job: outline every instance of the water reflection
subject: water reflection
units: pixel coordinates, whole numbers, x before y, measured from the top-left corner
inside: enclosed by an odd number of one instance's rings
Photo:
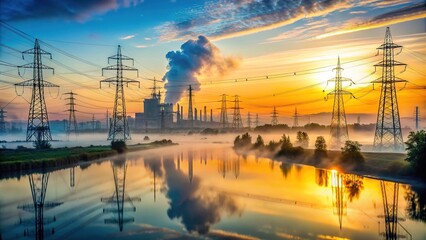
[[[407,212],[409,218],[415,220],[421,221],[422,222],[426,222],[426,189],[422,188],[416,188],[414,187],[408,186],[404,188],[406,190],[404,198],[407,202],[406,212]]]
[[[120,232],[123,231],[123,226],[127,223],[134,222],[134,217],[125,217],[124,212],[136,212],[136,208],[133,203],[133,201],[141,201],[140,197],[131,197],[125,192],[126,180],[127,164],[125,156],[122,157],[114,161],[110,161],[114,179],[115,189],[111,197],[105,197],[101,198],[101,201],[111,206],[103,209],[103,213],[112,214],[111,217],[104,220],[104,224],[117,224],[119,228]]]
[[[45,173],[41,174],[30,174],[28,177],[31,191],[32,201],[33,202],[21,205],[18,205],[18,208],[27,212],[34,213],[34,217],[25,219],[19,218],[19,224],[25,226],[24,232],[24,236],[34,236],[36,240],[41,240],[45,238],[45,236],[49,236],[55,233],[55,228],[51,224],[56,221],[56,217],[45,217],[44,211],[51,209],[63,204],[63,202],[45,201],[47,190],[50,173]],[[51,227],[45,230],[45,225]]]
[[[133,153],[115,160],[100,161],[93,164],[76,167],[50,173],[29,175],[22,179],[8,179],[0,181],[0,191],[10,193],[0,195],[0,234],[3,240],[23,237],[22,226],[25,226],[24,235],[37,237],[37,228],[41,239],[51,235],[54,239],[72,238],[109,239],[114,237],[140,239],[162,239],[167,237],[177,239],[203,238],[222,239],[250,238],[269,239],[287,238],[318,239],[346,238],[350,239],[405,238],[425,239],[425,190],[391,182],[383,182],[366,177],[275,161],[260,156],[248,155],[244,158],[229,148],[196,148],[189,146]],[[28,183],[34,186],[36,199],[47,199],[45,203],[22,204],[18,210],[15,205],[29,200]],[[56,193],[56,199],[66,203],[49,212],[52,217],[47,217],[43,212],[56,205],[47,201],[53,199],[52,192]],[[27,210],[35,214],[31,220],[26,220]],[[39,206],[42,217],[37,218],[35,206]],[[49,193],[46,197],[49,175],[50,179]],[[151,194],[153,190],[154,202]]]
[[[214,192],[202,187],[201,180],[199,177],[193,177],[191,182],[188,183],[187,176],[176,168],[174,161],[164,158],[163,164],[165,171],[166,196],[169,200],[169,209],[167,210],[167,214],[170,219],[176,218],[181,220],[188,232],[197,232],[200,234],[205,234],[209,232],[210,227],[214,224],[219,222],[222,214],[237,215],[241,213],[242,209],[233,198],[221,193],[214,193]],[[188,160],[190,160],[194,153],[189,152]],[[189,161],[187,165],[191,165]]]

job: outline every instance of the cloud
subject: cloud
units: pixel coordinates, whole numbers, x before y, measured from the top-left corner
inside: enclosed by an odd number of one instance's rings
[[[161,159],[159,156],[155,155],[151,156],[146,156],[144,159],[144,166],[150,170],[151,172],[156,174],[156,176],[161,177],[163,176],[163,171],[161,165]]]
[[[181,21],[169,22],[162,25],[157,28],[160,33],[160,39],[165,40],[181,39],[195,36],[201,34],[206,35],[213,39],[220,39],[244,35],[256,32],[272,29],[290,24],[304,18],[308,18],[325,15],[336,10],[348,8],[353,4],[348,0],[303,1],[297,0],[238,0],[234,1],[228,0],[224,0],[214,3],[209,2],[199,10],[192,10],[196,13],[189,18]]]
[[[197,77],[203,74],[209,74],[209,76],[217,75],[222,76],[235,69],[239,66],[240,59],[233,57],[226,57],[222,56],[218,48],[213,44],[204,36],[200,36],[195,40],[189,40],[180,46],[180,50],[176,51],[171,51],[166,54],[166,57],[168,61],[168,72],[163,76],[163,81],[166,81],[165,87],[167,91],[165,101],[169,103],[174,103],[178,102],[190,84],[195,91],[200,90],[200,83]]]
[[[353,14],[364,14],[368,12],[364,11],[351,11],[348,13]]]
[[[201,179],[195,176],[190,184],[188,177],[182,172],[176,169],[174,161],[166,160],[162,162],[165,170],[165,183],[167,186],[167,190],[166,195],[169,200],[170,207],[167,211],[167,215],[172,219],[176,218],[181,220],[188,232],[197,232],[200,234],[208,234],[210,227],[221,220],[221,215],[225,213],[232,215],[240,215],[242,210],[234,200],[234,199],[229,196],[222,193],[216,193],[210,190],[207,190],[201,187]]]
[[[327,19],[321,19],[321,20],[309,22],[303,26],[296,27],[289,31],[287,31],[274,37],[270,38],[269,38],[264,42],[262,43],[270,43],[282,41],[288,39],[308,38],[311,37],[316,36],[320,33],[322,33],[322,29],[323,29],[329,25],[329,23]]]
[[[130,35],[119,38],[122,40],[128,40],[133,38],[137,35],[135,33],[134,35]]]
[[[426,3],[419,3],[402,8],[379,15],[367,21],[354,19],[349,20],[340,26],[331,28],[326,30],[326,33],[317,36],[318,39],[359,31],[375,28],[386,26],[402,22],[425,18],[426,16]]]
[[[139,48],[146,48],[149,46],[145,45],[137,45],[134,47]]]
[[[9,21],[25,19],[46,18],[60,18],[81,21],[89,20],[93,15],[102,14],[123,7],[128,7],[132,5],[134,6],[144,1],[138,0],[89,0],[85,1],[65,0],[19,0],[8,1],[0,0],[1,2],[0,14],[3,20]]]

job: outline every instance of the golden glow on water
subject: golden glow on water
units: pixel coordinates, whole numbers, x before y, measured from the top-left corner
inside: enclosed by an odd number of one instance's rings
[[[124,209],[135,209],[135,211],[124,211],[123,219],[134,219],[123,225],[123,231],[119,236],[124,237],[136,234],[142,236],[148,232],[155,232],[160,238],[170,234],[177,237],[184,236],[190,232],[213,238],[231,236],[252,239],[292,238],[297,239],[376,239],[380,237],[378,232],[384,232],[383,205],[380,181],[334,170],[317,169],[308,166],[287,164],[252,155],[238,156],[232,149],[222,145],[206,146],[196,147],[177,146],[161,150],[155,150],[129,154],[126,158],[127,170],[124,183],[126,196],[134,202],[124,202]],[[101,202],[100,198],[113,196],[116,187],[112,168],[117,165],[107,161],[100,164],[94,164],[83,170],[76,168],[76,185],[73,190],[68,187],[68,169],[51,173],[47,194],[46,201],[63,201],[62,205],[46,212],[46,216],[56,215],[59,226],[69,225],[63,230],[57,228],[57,236],[68,234],[73,237],[91,233],[99,237],[112,233],[119,234],[118,224],[104,225],[105,220],[117,217],[116,213],[102,213],[102,210],[117,206]],[[22,176],[21,180],[4,180],[0,182],[0,190],[12,193],[0,197],[1,212],[0,224],[6,240],[10,235],[21,233],[22,229],[18,226],[9,231],[7,227],[21,217],[32,216],[15,208],[16,204],[32,201],[27,178]],[[406,221],[399,221],[410,234],[421,238],[426,235],[425,223],[411,220],[406,211],[408,205],[405,199],[410,187],[399,183],[398,216]],[[90,221],[84,217],[80,220],[74,216],[92,210]],[[409,236],[405,231],[399,228],[399,234]],[[88,222],[80,229],[79,221]]]

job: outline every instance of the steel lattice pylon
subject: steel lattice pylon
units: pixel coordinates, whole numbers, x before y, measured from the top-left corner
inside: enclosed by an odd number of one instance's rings
[[[384,42],[378,49],[383,51],[383,60],[373,66],[378,67],[382,67],[382,76],[371,83],[380,83],[382,86],[380,100],[378,110],[374,141],[373,145],[375,150],[380,151],[387,151],[391,150],[402,151],[404,148],[404,144],[402,136],[396,91],[395,82],[408,82],[395,76],[394,69],[395,66],[402,66],[406,67],[406,64],[394,60],[394,49],[400,48],[402,51],[402,46],[393,43],[389,27],[387,27]]]
[[[228,127],[228,121],[227,112],[226,99],[227,95],[223,93],[221,103],[220,121],[220,127],[223,128],[223,129]]]
[[[22,224],[29,224],[34,226],[34,231],[27,229],[23,232],[25,236],[35,234],[35,239],[40,240],[44,239],[48,235],[52,235],[55,231],[53,227],[51,230],[46,231],[45,226],[46,225],[56,221],[56,217],[50,218],[46,218],[44,215],[44,211],[58,206],[64,203],[62,202],[45,202],[46,195],[49,177],[50,173],[46,173],[42,174],[30,174],[28,177],[31,190],[32,198],[33,201],[34,202],[18,206],[18,208],[28,212],[34,213],[34,219],[21,219],[20,222]]]
[[[33,71],[33,79],[28,80],[14,85],[23,87],[27,86],[32,87],[32,94],[29,111],[27,128],[26,141],[30,141],[34,139],[36,146],[41,148],[48,145],[48,142],[52,140],[49,124],[44,92],[44,87],[60,87],[56,85],[46,81],[43,78],[43,69],[48,69],[54,71],[54,69],[42,64],[42,55],[48,55],[52,58],[51,54],[41,49],[39,43],[38,39],[35,40],[34,48],[22,52],[24,58],[25,53],[34,55],[33,63],[29,63],[18,67],[18,71],[21,68],[31,68]]]
[[[336,77],[332,79],[328,80],[328,82],[335,82],[335,89],[327,94],[327,98],[330,95],[334,95],[334,100],[332,116],[330,128],[330,144],[329,144],[331,148],[340,148],[344,141],[348,140],[348,132],[345,111],[344,106],[343,95],[349,95],[354,96],[350,92],[343,90],[342,82],[347,81],[353,83],[352,79],[342,77],[341,73],[343,69],[340,64],[340,57],[338,57],[337,67],[332,70],[336,70]]]
[[[69,97],[64,100],[69,100],[69,103],[66,104],[70,107],[66,110],[69,112],[69,115],[67,127],[67,135],[70,135],[73,131],[75,135],[76,134],[78,133],[77,122],[75,114],[76,110],[75,109],[75,99],[74,95],[78,95],[72,92],[63,93],[65,94],[63,95],[69,95]]]
[[[279,121],[278,123],[278,113],[275,106],[274,107],[272,113],[270,114],[272,114],[271,118],[272,116],[271,124],[274,126],[278,125]]]
[[[116,71],[116,76],[100,81],[100,84],[104,83],[115,84],[116,88],[114,106],[112,121],[110,127],[108,136],[108,140],[112,140],[112,142],[123,141],[131,139],[130,134],[127,118],[126,111],[126,107],[124,91],[124,82],[127,86],[130,83],[138,83],[140,88],[140,82],[138,81],[127,78],[123,76],[123,71],[136,71],[138,75],[138,69],[124,65],[123,66],[123,61],[132,61],[132,66],[134,63],[134,59],[121,54],[121,47],[119,44],[118,47],[117,54],[108,58],[108,64],[110,60],[116,60],[116,64],[103,68],[102,69],[102,76],[105,70],[111,70]]]
[[[189,85],[188,92],[189,96],[188,113],[188,122],[189,120],[191,124],[191,128],[193,128],[194,124],[193,107],[193,101],[192,96],[193,98],[192,91],[192,87],[193,86]]]
[[[4,109],[0,109],[0,132],[6,132],[6,120],[5,122],[6,114],[7,113]]]
[[[238,95],[235,95],[234,98],[234,106],[232,109],[234,109],[233,119],[232,126],[233,129],[237,129],[243,128],[242,118],[241,115],[240,110],[243,108],[240,108],[239,103],[241,102]]]
[[[299,127],[298,119],[299,117],[297,110],[297,107],[295,107],[295,111],[293,117],[294,118],[293,127]]]
[[[127,166],[126,159],[119,159],[115,161],[111,161],[111,165],[113,172],[115,191],[111,197],[104,197],[100,200],[111,205],[111,207],[103,209],[103,213],[111,213],[115,216],[104,220],[104,224],[118,224],[120,232],[123,231],[123,227],[125,223],[135,222],[133,217],[125,217],[123,212],[136,212],[136,208],[133,204],[133,201],[141,201],[141,198],[137,197],[132,198],[127,195],[125,191],[126,178]],[[130,206],[125,207],[126,203]]]

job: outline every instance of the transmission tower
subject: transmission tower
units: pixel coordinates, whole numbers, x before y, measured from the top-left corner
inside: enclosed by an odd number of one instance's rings
[[[129,83],[138,83],[140,88],[140,82],[138,81],[127,78],[123,76],[123,71],[136,71],[138,75],[138,69],[124,65],[123,66],[123,61],[132,61],[132,66],[134,63],[134,59],[121,54],[121,47],[119,44],[118,47],[117,54],[108,58],[108,65],[111,60],[116,60],[116,65],[111,65],[102,69],[102,76],[105,70],[109,70],[116,71],[116,76],[109,78],[100,81],[100,86],[102,83],[115,84],[116,88],[114,105],[112,121],[109,131],[108,140],[112,140],[112,142],[123,141],[131,139],[130,134],[127,118],[126,111],[126,107],[124,91],[124,83],[128,86]]]
[[[191,124],[191,128],[193,127],[194,123],[193,109],[192,96],[193,98],[192,91],[192,87],[190,84],[188,89],[189,93],[189,97],[188,114],[188,120],[189,120]]]
[[[404,149],[404,144],[402,136],[400,121],[395,83],[400,82],[408,82],[395,76],[394,69],[395,66],[403,66],[406,68],[406,64],[394,60],[394,49],[400,48],[402,52],[402,46],[393,43],[389,27],[387,27],[385,36],[384,43],[376,49],[384,51],[382,61],[374,65],[376,67],[382,67],[382,76],[372,82],[373,84],[378,83],[382,85],[381,94],[379,105],[373,146],[375,151],[382,151],[393,150],[400,151]]]
[[[379,215],[380,218],[384,218],[385,224],[385,230],[383,233],[379,228],[379,234],[386,239],[395,240],[402,238],[407,238],[408,236],[401,234],[400,227],[397,226],[401,224],[397,221],[405,221],[405,218],[398,218],[398,207],[399,183],[395,183],[380,181],[382,197],[383,203],[384,215]],[[410,235],[405,228],[402,227],[401,229],[405,231],[409,235]]]
[[[43,69],[52,70],[54,74],[54,69],[42,64],[42,55],[48,55],[52,58],[51,54],[41,49],[37,38],[35,41],[34,48],[22,52],[24,58],[25,53],[34,55],[33,59],[33,63],[29,63],[18,67],[18,73],[20,68],[31,68],[33,72],[33,79],[28,80],[14,85],[23,87],[27,86],[32,87],[32,94],[29,111],[27,128],[26,141],[34,140],[37,147],[44,147],[48,145],[48,142],[52,140],[49,123],[46,104],[44,96],[44,87],[60,87],[43,79]]]
[[[104,224],[117,224],[121,233],[124,225],[126,223],[134,222],[134,217],[125,217],[123,212],[136,212],[136,208],[133,204],[133,201],[141,201],[140,197],[131,198],[125,191],[126,178],[127,166],[126,159],[119,159],[115,161],[111,161],[111,165],[113,172],[114,181],[115,189],[111,197],[102,197],[100,202],[104,202],[111,205],[111,207],[103,209],[103,213],[112,213],[113,217],[104,220]]]
[[[194,151],[190,150],[188,153],[188,172],[189,182],[192,183],[193,177],[193,163],[194,155]]]
[[[221,106],[220,121],[220,127],[223,129],[228,127],[227,107],[226,102],[227,102],[226,98],[227,96],[226,94],[222,94]]]
[[[419,111],[419,107],[417,105],[415,108],[415,129],[418,130],[419,128],[419,115],[420,115]],[[1,122],[1,118],[0,120]]]
[[[255,125],[255,127],[259,126],[259,118],[258,114],[256,114]]]
[[[6,132],[6,121],[5,123],[6,113],[7,113],[4,109],[0,109],[0,133],[2,133]]]
[[[274,126],[278,125],[278,113],[275,106],[274,105],[273,111],[270,113],[272,114],[271,117],[272,117],[271,124]]]
[[[71,91],[63,94],[70,96],[64,100],[69,100],[69,103],[66,104],[70,107],[66,110],[69,112],[69,115],[67,127],[67,135],[70,135],[72,131],[75,134],[79,133],[78,132],[77,123],[75,113],[76,112],[75,107],[75,99],[74,95],[78,95]]]
[[[233,129],[237,129],[243,128],[242,118],[241,115],[240,110],[244,108],[241,108],[239,105],[240,101],[241,102],[238,95],[235,95],[234,98],[234,106],[232,109],[234,109],[233,119],[232,126]]]
[[[347,215],[347,202],[345,197],[345,193],[344,180],[341,173],[340,173],[336,171],[332,171],[331,174],[331,181],[333,208],[333,214],[338,216],[339,222],[339,228],[342,229],[343,221],[343,216]]]
[[[50,218],[45,217],[44,210],[48,210],[63,204],[63,202],[46,202],[45,200],[47,189],[49,177],[50,173],[45,173],[41,174],[30,174],[28,177],[31,190],[32,198],[32,202],[27,204],[19,205],[18,208],[31,213],[34,213],[34,219],[21,219],[19,224],[30,225],[36,226],[34,231],[27,229],[24,232],[25,237],[34,233],[35,239],[40,240],[45,239],[46,236],[51,235],[55,232],[54,228],[47,230],[45,229],[45,225],[48,225],[55,221],[56,221],[56,217]]]
[[[298,121],[299,116],[297,111],[297,107],[295,107],[295,111],[293,117],[294,118],[293,127],[297,127],[299,126]]]
[[[340,64],[340,57],[338,57],[337,67],[332,70],[336,70],[336,77],[327,81],[330,82],[335,82],[335,89],[327,94],[327,99],[329,95],[334,95],[334,100],[332,118],[330,128],[330,148],[340,148],[342,144],[348,139],[348,132],[345,111],[344,106],[343,95],[349,95],[354,96],[350,92],[343,90],[342,83],[346,81],[353,83],[352,79],[342,77],[341,73],[343,69]]]
[[[249,131],[251,128],[251,114],[249,111],[247,115],[247,122]]]

